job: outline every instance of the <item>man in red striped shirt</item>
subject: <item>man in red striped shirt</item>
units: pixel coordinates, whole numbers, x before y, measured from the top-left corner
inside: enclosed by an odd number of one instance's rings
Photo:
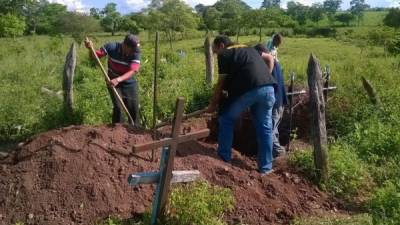
[[[96,51],[96,55],[100,58],[108,55],[108,75],[110,79],[109,86],[116,88],[133,119],[134,124],[139,125],[138,88],[137,82],[134,75],[139,72],[140,64],[140,48],[139,39],[134,35],[128,34],[122,43],[118,42],[111,42],[106,44],[98,50]],[[109,87],[109,90],[113,105],[112,123],[118,123],[123,122],[123,109]],[[90,42],[85,42],[85,45],[89,50],[93,43]]]

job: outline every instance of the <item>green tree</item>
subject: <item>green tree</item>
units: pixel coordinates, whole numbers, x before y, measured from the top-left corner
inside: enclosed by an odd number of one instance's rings
[[[190,7],[180,0],[165,0],[162,6],[158,11],[162,14],[155,20],[160,20],[160,28],[166,35],[170,43],[170,47],[172,50],[172,41],[176,39],[176,33],[179,32],[183,33],[187,30],[196,28],[198,21],[196,16],[193,12],[191,7]]]
[[[127,16],[123,16],[120,21],[120,25],[119,30],[124,31],[126,31],[133,34],[139,34],[140,30],[140,28],[136,22],[137,21],[132,20],[131,17]]]
[[[4,15],[0,15],[0,36],[3,37],[15,37],[23,35],[26,26],[24,18],[11,14],[6,14]]]
[[[34,2],[34,0],[0,0],[0,14],[10,14],[18,16],[22,16],[24,15],[24,11],[28,3]]]
[[[276,8],[280,8],[281,0],[263,0],[262,5],[261,3],[261,8],[270,8],[274,7]]]
[[[364,15],[364,11],[370,7],[369,5],[365,3],[365,0],[351,0],[350,3],[350,9],[351,13],[357,18],[358,27],[360,25],[360,21],[362,20]]]
[[[327,13],[329,21],[333,24],[335,17],[336,12],[337,12],[340,7],[341,3],[342,5],[342,0],[326,0],[323,2],[323,6],[324,8],[326,13]]]
[[[102,11],[102,14],[105,16],[101,19],[100,23],[103,28],[106,32],[111,32],[112,36],[114,36],[116,31],[118,31],[119,24],[121,15],[120,14],[117,10],[116,7],[117,5],[114,3],[108,3]]]
[[[146,24],[146,22],[148,14],[144,12],[139,12],[137,13],[132,13],[129,15],[131,20],[135,21],[135,22],[139,28],[140,31],[142,29],[145,28]]]
[[[36,33],[36,29],[39,22],[41,13],[44,7],[45,7],[50,3],[46,0],[41,0],[37,1],[27,1],[25,6],[24,15],[26,19],[27,28],[27,33],[32,34]]]
[[[257,28],[259,31],[259,42],[263,41],[262,40],[262,28],[265,27],[275,27],[281,25],[285,21],[287,21],[287,18],[283,18],[284,14],[283,13],[280,9],[276,8],[268,8],[266,9],[260,9],[248,11],[245,16],[246,25],[250,28]]]
[[[214,4],[214,6],[220,13],[221,11],[221,18],[219,30],[221,32],[225,32],[228,34],[234,34],[236,33],[238,39],[241,30],[245,24],[246,21],[244,19],[244,14],[251,9],[246,3],[240,0],[220,0]]]
[[[68,12],[60,18],[58,29],[59,29],[59,33],[69,34],[80,44],[84,39],[87,35],[93,32],[100,31],[101,29],[99,22],[94,18],[91,16],[76,12]]]
[[[206,9],[203,15],[203,21],[205,25],[208,30],[215,30],[219,29],[221,17],[222,14],[214,7],[210,7]]]
[[[196,11],[198,15],[203,16],[203,15],[208,8],[208,6],[206,6],[200,3],[201,4],[197,4],[194,8]]]
[[[320,3],[314,3],[309,9],[308,14],[308,18],[312,21],[318,24],[324,17],[324,12],[323,5]]]
[[[165,0],[151,0],[151,1],[148,7],[150,9],[154,9],[156,10],[161,8],[162,7]]]
[[[101,17],[101,10],[97,8],[90,8],[89,13],[89,15],[96,19],[100,19]]]
[[[309,9],[308,7],[300,3],[292,1],[291,1],[287,3],[287,14],[292,18],[297,21],[300,25],[304,25],[306,23],[308,11]]]
[[[60,18],[63,18],[67,13],[67,7],[64,5],[56,3],[51,3],[43,5],[40,9],[38,13],[36,29],[36,33],[41,34],[55,34],[59,32],[59,31],[58,27]]]
[[[391,9],[390,9],[388,14],[385,17],[383,21],[386,26],[392,27],[398,29],[400,28],[400,9],[398,8],[393,8]]]
[[[350,13],[340,13],[335,16],[335,19],[343,24],[343,26],[350,26],[350,22],[355,19],[354,15]]]

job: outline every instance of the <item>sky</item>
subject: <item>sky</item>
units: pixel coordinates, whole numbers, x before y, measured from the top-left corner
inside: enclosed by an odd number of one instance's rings
[[[55,2],[67,5],[69,10],[74,11],[81,11],[86,12],[93,7],[102,9],[107,3],[112,2],[116,3],[119,11],[124,14],[133,12],[137,12],[146,7],[151,0],[50,0],[50,2]],[[373,7],[392,7],[399,6],[398,2],[400,0],[366,0],[366,3]],[[218,0],[182,0],[192,7],[200,3],[206,5],[210,5],[214,4]],[[261,4],[262,0],[242,0],[249,5],[254,8],[259,8]],[[305,5],[310,5],[317,2],[323,2],[323,0],[295,0]],[[342,0],[341,9],[348,9],[350,0]],[[285,8],[287,2],[291,0],[281,0],[281,6]]]

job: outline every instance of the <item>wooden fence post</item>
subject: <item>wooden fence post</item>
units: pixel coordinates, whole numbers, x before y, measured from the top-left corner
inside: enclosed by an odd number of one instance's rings
[[[317,171],[318,179],[319,182],[327,181],[329,175],[328,166],[327,134],[326,130],[325,111],[325,105],[323,91],[322,78],[322,74],[319,62],[317,58],[311,53],[309,61],[307,72],[308,76],[308,80],[310,99],[310,111],[312,115],[311,122],[311,132],[314,149],[314,160]]]
[[[157,80],[158,76],[159,54],[159,33],[157,30],[156,34],[155,43],[154,65],[154,69],[153,84],[153,123],[152,127],[153,131],[153,138],[156,139],[157,139],[156,125],[157,121],[157,111],[158,99],[157,101],[158,93],[158,88],[157,84],[158,84]],[[152,150],[151,159],[152,163],[154,160],[155,154],[154,150]]]
[[[362,76],[361,78],[362,80],[363,86],[366,91],[371,102],[379,108],[381,108],[381,102],[378,95],[377,94],[375,90],[371,84],[366,78]]]
[[[72,118],[73,110],[73,81],[76,64],[76,47],[75,43],[72,43],[69,51],[66,57],[66,60],[63,73],[63,82],[62,87],[63,85],[64,106],[65,113],[68,119]]]
[[[209,32],[207,32],[207,33],[204,44],[205,51],[206,69],[206,80],[207,84],[211,86],[212,84],[214,73],[214,64],[212,47],[211,38]]]

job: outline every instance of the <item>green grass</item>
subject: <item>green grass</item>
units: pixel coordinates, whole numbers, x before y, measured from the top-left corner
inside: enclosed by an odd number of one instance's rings
[[[388,182],[396,183],[400,174],[398,163],[400,159],[400,128],[399,124],[400,98],[398,90],[400,82],[400,56],[392,56],[385,53],[381,45],[362,45],[355,38],[351,43],[325,38],[285,38],[282,46],[279,50],[279,57],[287,81],[290,70],[296,72],[296,85],[307,87],[306,69],[310,54],[314,52],[323,68],[328,63],[331,68],[331,84],[339,87],[328,101],[327,120],[335,144],[336,160],[334,164],[333,183],[329,184],[333,192],[345,198],[356,195],[360,184],[358,178],[364,175],[372,178],[378,189],[371,188],[367,194],[375,196],[374,205],[371,209],[378,213],[378,208],[393,205],[388,197],[395,193],[394,189],[381,185]],[[2,70],[0,87],[0,143],[15,142],[37,133],[68,124],[63,114],[62,101],[41,91],[42,87],[55,91],[61,90],[62,73],[65,57],[72,39],[67,37],[32,36],[14,39],[0,39],[0,66]],[[206,107],[211,91],[204,83],[205,71],[202,47],[204,39],[198,38],[174,42],[172,51],[167,42],[161,41],[161,60],[159,76],[159,120],[172,115],[176,97],[182,96],[187,99],[186,112]],[[78,60],[74,87],[76,112],[72,122],[79,124],[102,124],[111,122],[111,103],[101,73],[89,59],[87,50],[81,45],[78,49]],[[138,76],[142,121],[148,125],[152,123],[152,88],[154,43],[145,40],[142,44],[142,69]],[[383,110],[371,104],[361,83],[361,76],[367,77],[375,88],[381,100]],[[97,48],[107,41],[121,41],[123,36],[101,36],[94,38]],[[242,43],[256,44],[259,36],[243,36],[238,40]],[[397,218],[397,211],[393,210],[390,218]],[[369,30],[364,27],[359,30],[361,35]],[[184,57],[179,57],[178,50],[186,52]],[[300,161],[299,166],[306,165],[309,161]]]
[[[159,221],[159,224],[168,225],[190,225],[194,224],[199,225],[227,225],[222,219],[224,213],[233,210],[234,206],[234,197],[231,190],[210,184],[205,181],[201,181],[184,185],[174,185],[170,196],[169,203],[166,210],[166,216]],[[118,217],[110,217],[96,225],[150,225],[150,212],[143,214],[142,218],[122,219]]]
[[[319,216],[298,218],[294,220],[291,224],[294,225],[373,225],[371,217],[368,214],[352,215],[328,214],[327,215]]]

